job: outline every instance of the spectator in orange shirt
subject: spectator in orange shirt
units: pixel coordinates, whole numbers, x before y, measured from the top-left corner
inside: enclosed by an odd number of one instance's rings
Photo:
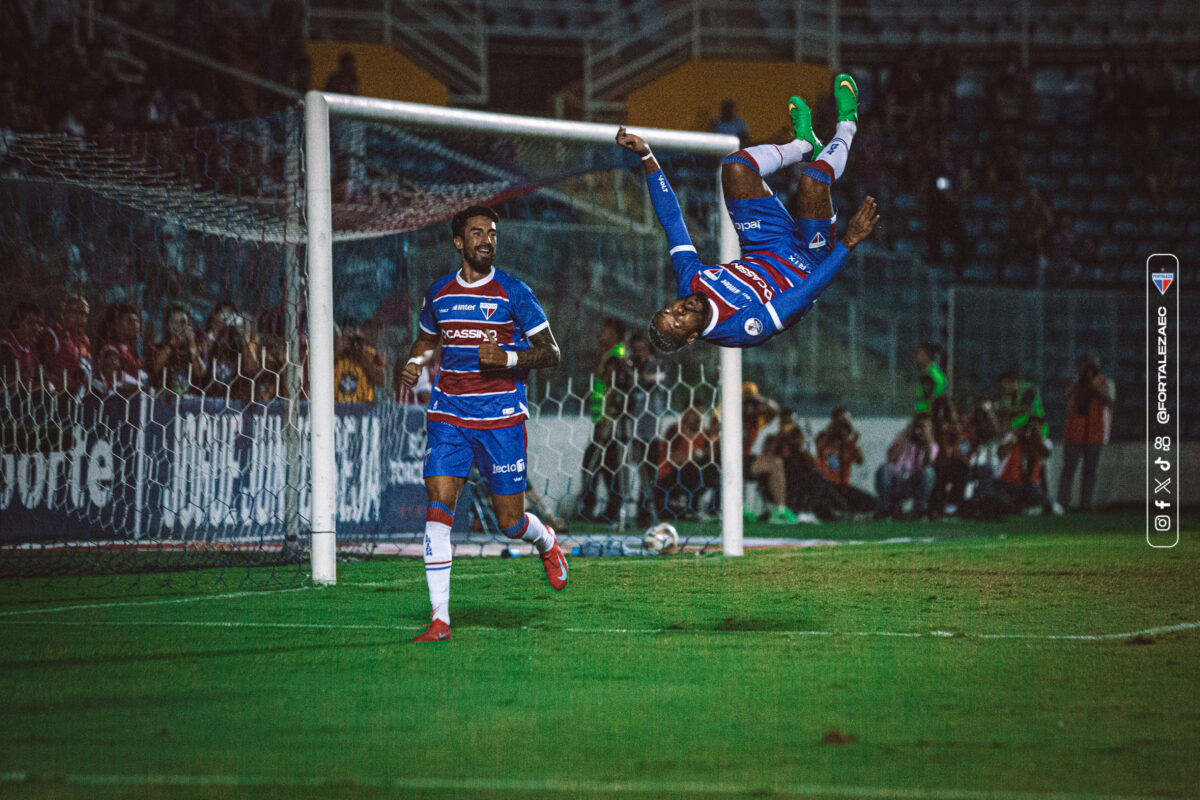
[[[864,464],[864,457],[859,444],[860,434],[853,426],[850,411],[840,406],[832,410],[829,425],[816,436],[817,461],[817,467],[826,483],[825,497],[830,507],[836,511],[852,513],[868,512],[875,508],[876,500],[868,493],[850,485],[852,466]]]
[[[1108,442],[1111,426],[1113,400],[1107,380],[1100,370],[1100,363],[1094,357],[1084,356],[1079,359],[1077,377],[1066,387],[1067,405],[1067,419],[1064,434],[1064,459],[1058,487],[1058,503],[1064,507],[1068,505],[1076,468],[1082,458],[1083,463],[1079,510],[1087,512],[1093,509],[1096,478],[1102,448]]]
[[[1042,434],[1043,419],[1033,414],[1023,426],[1008,434],[998,448],[998,455],[1003,461],[999,477],[992,485],[990,494],[983,499],[990,506],[994,516],[1021,513],[1032,506],[1040,506],[1045,514],[1061,514],[1061,507],[1051,500],[1046,489],[1043,461],[1051,452],[1049,441]]]
[[[698,409],[692,407],[684,411],[678,423],[668,429],[662,441],[658,442],[658,466],[655,483],[655,492],[659,517],[676,518],[696,515],[699,511],[700,496],[707,488],[716,491],[719,487],[713,443],[701,427],[702,417]]]

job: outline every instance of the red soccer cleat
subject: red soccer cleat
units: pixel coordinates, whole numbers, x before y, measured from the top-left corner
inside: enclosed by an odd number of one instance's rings
[[[426,643],[433,642],[450,641],[452,637],[450,626],[447,622],[439,619],[434,619],[429,627],[422,633],[411,640],[416,643]]]
[[[547,580],[554,590],[561,591],[566,587],[569,577],[569,572],[567,562],[555,535],[555,543],[551,549],[541,556]],[[553,536],[553,529],[548,528]]]

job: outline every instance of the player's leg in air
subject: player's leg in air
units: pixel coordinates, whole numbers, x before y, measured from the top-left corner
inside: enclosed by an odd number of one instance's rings
[[[413,638],[414,643],[451,640],[449,601],[452,558],[451,531],[454,509],[472,464],[476,464],[488,484],[497,521],[507,537],[531,543],[540,555],[547,580],[555,590],[563,590],[568,580],[568,567],[554,532],[535,515],[524,511],[525,469],[525,426],[521,424],[493,430],[475,430],[430,421],[425,483],[429,500],[426,516],[424,558],[432,611],[429,629]]]
[[[824,259],[835,245],[836,229],[836,217],[831,195],[831,184],[842,175],[846,166],[848,153],[857,130],[858,110],[858,89],[851,75],[841,73],[834,78],[834,95],[837,111],[837,123],[835,135],[824,147],[812,131],[811,111],[803,99],[795,96],[789,98],[789,109],[797,141],[805,141],[813,147],[814,157],[811,164],[803,170],[794,209],[797,220],[796,237],[800,253],[814,263]]]

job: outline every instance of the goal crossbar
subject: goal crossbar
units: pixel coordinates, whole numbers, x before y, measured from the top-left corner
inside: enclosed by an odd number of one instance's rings
[[[614,143],[615,131],[613,125],[450,108],[374,98],[310,91],[305,95],[305,146],[309,348],[308,352],[310,429],[312,452],[310,463],[312,580],[325,584],[336,584],[336,468],[334,438],[334,318],[332,260],[333,247],[330,130],[330,115],[365,121],[393,123],[408,122],[434,128],[525,135],[565,141],[600,144]],[[733,422],[722,427],[721,444],[722,551],[734,557],[743,553],[742,511],[742,429],[736,421],[741,419],[741,352],[735,348],[720,348],[722,418]],[[739,148],[736,136],[633,126],[632,130],[662,149],[723,156]],[[740,255],[736,232],[727,214],[720,214],[719,260],[726,264]],[[723,196],[715,200],[723,207]]]

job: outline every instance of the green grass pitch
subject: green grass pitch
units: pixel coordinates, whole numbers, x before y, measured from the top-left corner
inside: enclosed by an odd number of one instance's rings
[[[742,559],[690,554],[658,558],[572,559],[571,585],[561,595],[548,589],[538,559],[457,559],[452,580],[453,643],[417,646],[408,641],[427,621],[428,599],[420,561],[386,559],[340,564],[338,586],[279,585],[241,588],[239,575],[208,576],[186,589],[164,588],[158,575],[127,583],[75,578],[0,582],[0,796],[47,798],[701,797],[1038,798],[1200,795],[1200,531],[1187,526],[1174,550],[1149,549],[1139,515],[1019,518],[1002,525],[887,523],[787,529],[793,535],[877,540],[843,546],[751,551]],[[940,537],[935,542],[885,543],[892,537]],[[779,527],[747,532],[778,536]]]

